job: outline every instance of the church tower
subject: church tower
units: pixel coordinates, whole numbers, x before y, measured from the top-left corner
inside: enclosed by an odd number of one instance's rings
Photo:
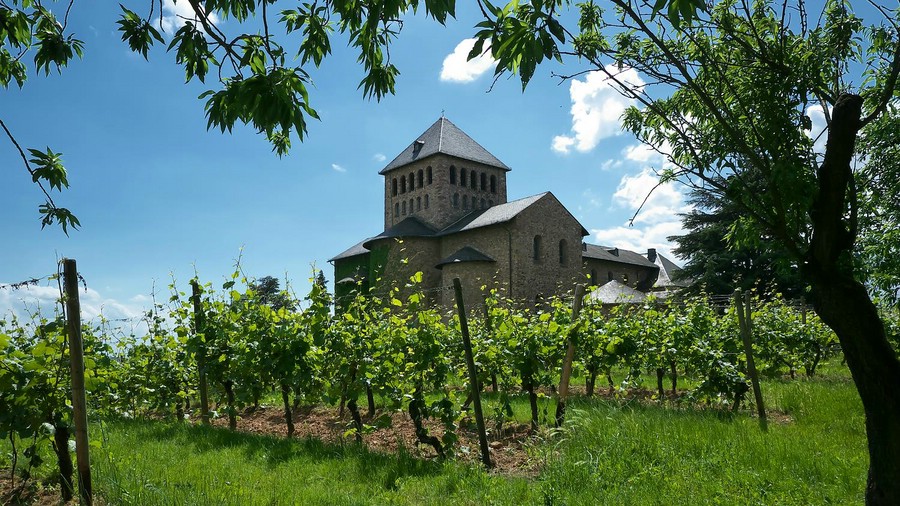
[[[506,174],[509,168],[446,118],[441,117],[406,148],[379,173],[384,176],[384,225],[386,230],[409,217],[414,217],[437,230],[443,229],[471,211],[484,209],[507,202]]]

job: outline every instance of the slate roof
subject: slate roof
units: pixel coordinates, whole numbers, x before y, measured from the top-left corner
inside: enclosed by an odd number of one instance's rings
[[[383,175],[390,171],[435,154],[440,153],[467,160],[478,162],[508,171],[512,170],[446,118],[441,117],[383,169],[378,173]]]
[[[631,251],[608,246],[602,246],[584,243],[582,253],[582,257],[587,258],[591,258],[613,262],[629,264],[649,268],[657,267],[657,265],[650,261],[641,254]]]
[[[507,222],[513,219],[520,213],[548,194],[550,192],[545,192],[540,194],[493,206],[483,210],[476,210],[469,213],[440,231],[438,235],[447,235],[455,233]]]
[[[595,303],[609,304],[636,303],[643,302],[646,298],[646,294],[625,285],[616,280],[612,280],[592,291],[589,295],[590,300]]]
[[[329,259],[328,262],[333,262],[333,261],[356,256],[366,254],[370,251],[362,245],[367,241],[363,240],[339,254]]]
[[[452,263],[477,262],[496,262],[496,260],[489,256],[470,246],[466,246],[442,260],[436,265],[437,268],[441,269],[444,265]]]
[[[653,288],[683,288],[690,285],[690,280],[673,280],[682,269],[671,260],[658,253],[655,264],[661,268],[655,284]]]
[[[363,247],[369,248],[373,242],[384,239],[388,239],[408,237],[431,237],[435,235],[436,231],[435,229],[415,217],[411,216],[406,218],[387,230],[376,236],[363,241]]]

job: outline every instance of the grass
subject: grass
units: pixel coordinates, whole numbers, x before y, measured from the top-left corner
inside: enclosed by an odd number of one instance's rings
[[[103,441],[92,457],[95,488],[111,504],[171,505],[240,504],[571,504],[845,504],[862,502],[868,461],[861,403],[845,368],[830,365],[816,379],[766,380],[763,385],[767,406],[775,415],[766,434],[760,431],[756,419],[743,413],[733,416],[716,411],[580,398],[570,403],[568,423],[563,430],[542,432],[531,449],[544,466],[534,478],[499,476],[455,462],[442,463],[418,459],[403,451],[395,455],[384,455],[348,444],[328,444],[315,440],[292,441],[204,427],[133,421],[111,422],[93,429],[92,438]],[[527,398],[518,398],[514,407],[517,420],[528,421]]]

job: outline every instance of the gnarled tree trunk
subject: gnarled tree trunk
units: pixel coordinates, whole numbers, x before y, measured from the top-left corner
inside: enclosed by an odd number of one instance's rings
[[[862,401],[865,413],[870,461],[865,502],[871,506],[900,504],[900,387],[900,362],[887,340],[883,324],[864,286],[853,277],[851,255],[856,236],[854,207],[846,198],[855,198],[852,180],[851,163],[861,122],[862,98],[856,95],[844,94],[836,101],[832,114],[824,160],[817,173],[819,190],[811,213],[813,233],[803,272],[811,283],[814,307],[821,319],[835,331]]]

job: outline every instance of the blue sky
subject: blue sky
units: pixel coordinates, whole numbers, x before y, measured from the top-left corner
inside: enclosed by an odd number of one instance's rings
[[[289,276],[299,294],[306,293],[311,263],[333,275],[326,260],[361,239],[381,232],[383,188],[378,171],[443,114],[513,169],[507,182],[510,200],[551,190],[592,234],[586,240],[640,251],[650,247],[670,249],[665,237],[681,232],[676,213],[686,210],[681,190],[670,186],[657,189],[632,228],[625,224],[656,181],[647,167],[659,168],[662,161],[619,129],[618,117],[627,103],[593,73],[563,83],[550,72],[574,73],[585,69],[555,65],[542,66],[523,94],[519,80],[502,78],[491,88],[493,69],[489,62],[464,62],[478,14],[461,1],[457,18],[444,29],[421,14],[408,20],[391,56],[400,71],[396,94],[377,102],[363,100],[357,86],[363,72],[340,35],[333,42],[333,54],[312,75],[311,103],[323,120],[310,122],[307,140],[279,159],[263,137],[241,125],[230,134],[207,130],[200,94],[210,87],[196,82],[185,85],[183,71],[161,47],[151,52],[149,62],[129,51],[114,28],[119,10],[107,2],[76,3],[68,25],[85,43],[85,58],[48,77],[31,73],[24,89],[0,90],[0,115],[23,146],[61,151],[69,173],[70,189],[55,195],[57,204],[72,209],[83,225],[66,237],[58,227],[41,230],[36,209],[43,197],[28,176],[11,144],[0,140],[0,233],[6,246],[0,249],[0,284],[53,274],[59,257],[75,258],[89,288],[84,305],[87,318],[101,311],[109,318],[136,318],[148,302],[154,281],[159,298],[166,300],[173,275],[182,291],[196,270],[202,280],[220,283],[240,254],[247,276]],[[21,306],[23,300],[48,306],[57,289],[45,283],[28,291],[0,290],[0,313]],[[133,10],[145,9],[145,2],[125,2]],[[176,10],[167,0],[167,15]],[[224,21],[225,30],[238,28]]]

